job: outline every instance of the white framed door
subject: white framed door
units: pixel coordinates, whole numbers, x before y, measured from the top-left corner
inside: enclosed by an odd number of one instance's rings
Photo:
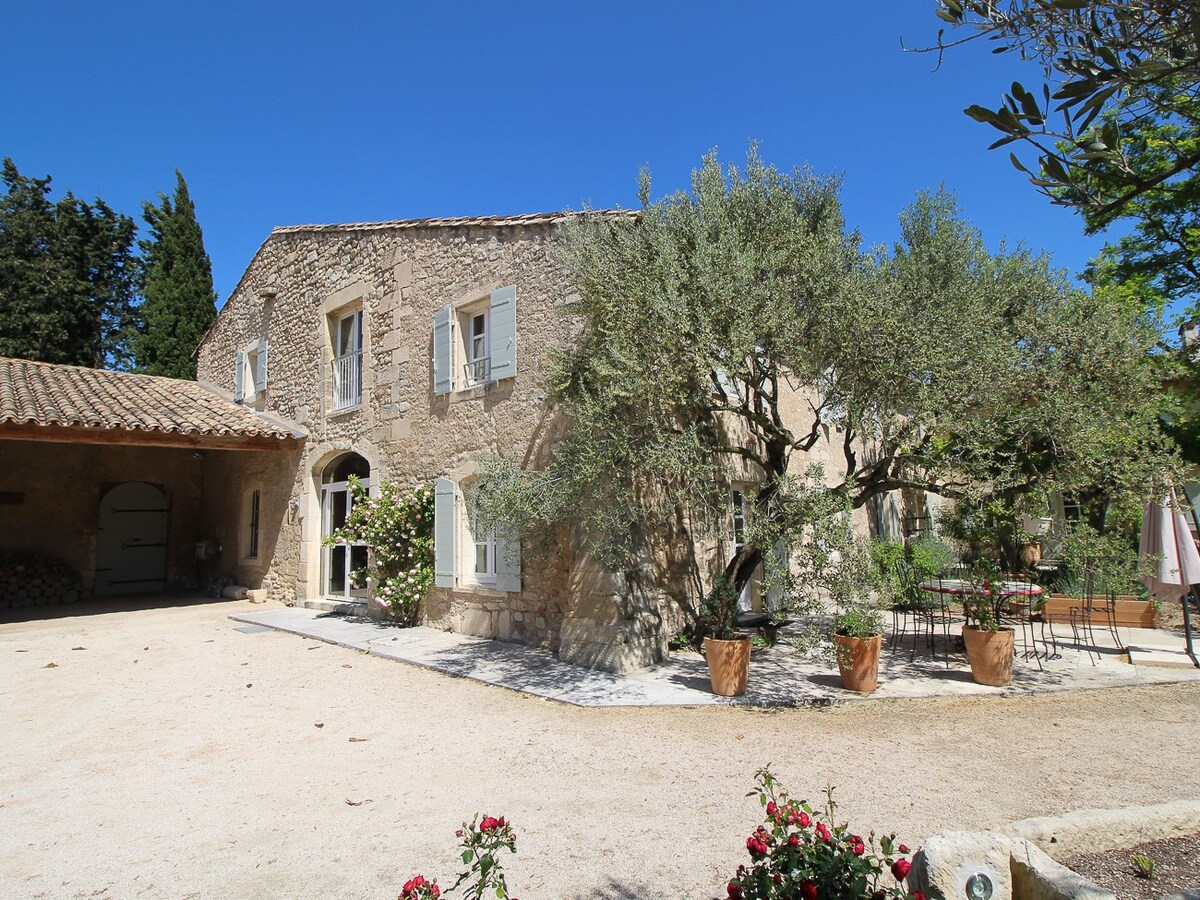
[[[365,599],[368,594],[367,586],[355,587],[352,583],[351,574],[358,569],[365,569],[368,558],[368,545],[360,543],[324,545],[322,549],[322,587],[324,596],[334,599],[343,599],[349,602],[358,599]],[[322,484],[322,538],[328,538],[345,524],[352,510],[353,502],[348,480]],[[369,489],[369,479],[361,479],[363,486]]]

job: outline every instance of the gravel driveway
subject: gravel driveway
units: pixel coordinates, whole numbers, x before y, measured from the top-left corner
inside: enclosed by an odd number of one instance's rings
[[[509,817],[518,828],[520,853],[506,866],[520,898],[708,898],[743,858],[745,836],[760,812],[745,796],[757,767],[769,762],[794,793],[816,799],[826,784],[836,785],[842,812],[857,828],[896,831],[910,845],[942,827],[975,828],[1074,809],[1200,797],[1194,750],[1200,743],[1200,685],[1175,685],[1002,699],[887,701],[821,710],[573,708],[275,632],[241,633],[227,615],[254,607],[235,601],[0,625],[0,898],[394,898],[405,878],[419,871],[452,882],[456,826],[477,811]]]

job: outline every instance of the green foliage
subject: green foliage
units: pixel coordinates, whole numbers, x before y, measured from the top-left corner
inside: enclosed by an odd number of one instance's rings
[[[885,540],[872,540],[869,545],[869,552],[877,573],[878,590],[890,599],[893,605],[902,605],[910,608],[921,604],[922,598],[919,584],[935,578],[957,560],[956,554],[944,543],[930,534],[924,534],[908,545],[901,541]]]
[[[131,360],[128,344],[135,323],[133,246],[135,231],[133,220],[112,210],[99,198],[91,205],[68,193],[55,202],[49,199],[51,179],[23,177],[10,158],[3,162],[4,195],[0,199],[0,355],[95,367],[127,368]]]
[[[374,579],[373,598],[387,608],[402,625],[417,624],[420,605],[434,580],[433,543],[434,490],[428,485],[406,492],[397,482],[385,482],[380,486],[378,496],[373,499],[357,477],[349,478],[351,511],[344,526],[324,541],[328,544],[358,543],[370,546],[370,567],[352,572],[356,587],[365,587],[363,580],[369,570]]]
[[[918,895],[909,891],[905,882],[912,865],[905,857],[911,851],[891,834],[876,837],[873,832],[865,837],[851,831],[848,824],[838,823],[832,788],[827,789],[824,810],[816,810],[806,801],[793,801],[767,767],[756,773],[757,788],[747,796],[757,797],[766,815],[765,821],[747,838],[746,848],[750,858],[750,865],[741,865],[726,887],[728,900],[763,900],[793,898],[804,900],[897,900]]]
[[[1197,90],[1200,83],[1200,14],[1190,0],[1011,0],[940,0],[937,15],[964,37],[946,44],[941,30],[934,51],[985,38],[997,53],[1010,52],[1041,65],[1046,81],[1034,92],[1015,82],[999,107],[972,105],[965,113],[1002,133],[992,149],[1019,142],[1034,151],[1037,162],[1031,170],[1012,153],[1013,164],[1056,203],[1080,209],[1092,229],[1103,228],[1120,216],[1139,217],[1146,211],[1135,206],[1141,198],[1154,197],[1181,211],[1194,202],[1200,149],[1195,130],[1200,121]]]
[[[1056,590],[1080,596],[1135,593],[1141,590],[1138,579],[1153,569],[1153,561],[1141,559],[1139,553],[1137,525],[1126,521],[1125,526],[1101,532],[1086,523],[1063,523],[1053,536],[1058,540],[1061,566]]]
[[[713,580],[711,588],[703,598],[700,605],[699,616],[703,634],[717,640],[731,640],[739,634],[737,624],[739,589],[723,574],[719,574]]]
[[[1131,863],[1138,877],[1148,880],[1152,879],[1155,875],[1156,865],[1155,861],[1148,856],[1141,854],[1133,854],[1131,857]]]
[[[210,259],[204,247],[201,229],[195,215],[195,209],[182,174],[176,170],[177,182],[173,200],[161,193],[158,205],[144,203],[143,214],[150,230],[150,239],[139,242],[143,255],[142,291],[144,300],[141,310],[144,325],[136,343],[136,356],[139,369],[149,374],[194,379],[196,372],[195,350],[216,316],[216,295],[213,285]]]

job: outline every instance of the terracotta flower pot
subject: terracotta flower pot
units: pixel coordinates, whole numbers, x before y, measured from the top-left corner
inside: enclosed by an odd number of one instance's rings
[[[969,625],[963,628],[963,638],[974,681],[981,684],[996,686],[1005,686],[1011,684],[1015,634],[1014,629],[1003,627],[994,632]]]
[[[711,687],[714,694],[722,696],[738,696],[746,692],[751,646],[751,638],[747,634],[731,640],[717,640],[706,637],[704,641],[705,654],[710,674]]]
[[[846,689],[864,693],[869,693],[876,689],[878,682],[878,666],[882,635],[876,635],[865,639],[835,634],[834,639],[837,646],[838,665],[843,685]]]

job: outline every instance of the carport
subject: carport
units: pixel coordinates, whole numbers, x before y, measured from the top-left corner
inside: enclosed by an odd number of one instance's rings
[[[20,593],[27,566],[14,560],[59,559],[78,576],[81,597],[198,589],[217,574],[230,574],[246,584],[265,572],[287,502],[269,490],[283,478],[289,486],[305,433],[291,424],[244,407],[195,382],[0,357],[0,563],[9,560],[7,582],[0,571],[0,605],[26,605]]]

